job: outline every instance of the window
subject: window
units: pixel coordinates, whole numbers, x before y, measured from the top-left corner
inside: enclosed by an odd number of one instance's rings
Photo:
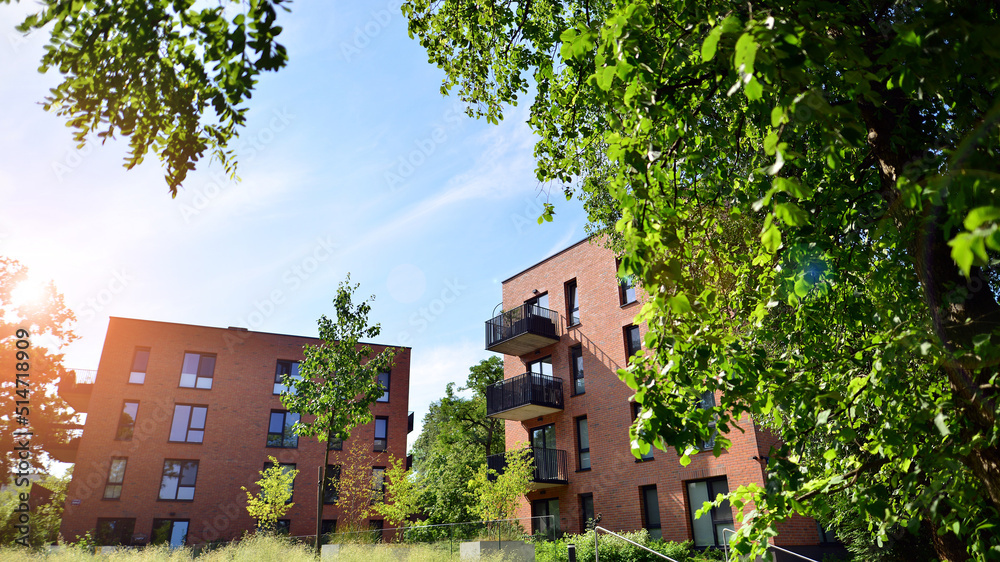
[[[621,278],[619,283],[620,297],[620,304],[623,306],[632,303],[636,301],[636,294],[634,277],[630,275]]]
[[[695,515],[702,507],[705,502],[715,501],[717,494],[728,494],[728,486],[726,477],[697,481],[687,483],[687,491],[689,506],[689,511],[693,534],[693,539],[696,547],[720,546],[725,543],[726,539],[723,535],[724,529],[734,530],[732,511],[728,500],[722,502],[720,506],[711,508],[711,511],[696,519]]]
[[[296,464],[292,463],[280,463],[279,466],[281,467],[283,475],[287,475],[288,473],[296,470]],[[294,491],[294,477],[290,486],[289,485],[289,490],[290,494],[288,498],[285,503],[292,503],[293,499]],[[273,463],[264,463],[262,470],[267,470],[274,467]]]
[[[135,524],[135,518],[98,518],[96,525],[96,535],[95,540],[99,546],[108,546],[131,545]]]
[[[189,524],[189,520],[165,519],[154,519],[150,541],[151,545],[165,544],[169,544],[170,548],[177,548],[185,546]]]
[[[551,356],[549,356],[538,360],[527,363],[528,372],[538,374],[549,377],[553,377],[553,372]]]
[[[583,494],[580,494],[581,516],[581,532],[585,532],[589,530],[596,524],[594,510],[593,497],[593,493],[587,493]]]
[[[129,441],[132,439],[137,415],[137,410],[139,405],[139,401],[124,401],[122,410],[116,435],[116,440]]]
[[[817,520],[817,528],[821,544],[832,544],[839,543],[839,540],[832,525],[828,528],[824,527],[824,525]]]
[[[633,423],[638,416],[641,408],[640,404],[636,402],[631,402],[632,415]],[[636,460],[639,462],[653,459],[653,448],[654,447],[650,446],[650,450],[645,454],[642,455],[640,459]]]
[[[579,308],[579,301],[576,279],[565,283],[566,305],[568,324],[572,326],[580,323]]]
[[[381,500],[383,496],[385,488],[385,467],[372,467],[372,499],[373,503],[377,500]]]
[[[639,328],[638,326],[630,325],[623,328],[626,348],[626,360],[627,360],[637,353],[641,348],[641,340]]]
[[[531,448],[556,449],[555,428],[554,424],[549,424],[531,429]]]
[[[103,498],[104,499],[119,499],[121,495],[123,483],[127,462],[127,458],[112,457]]]
[[[554,540],[558,534],[559,524],[559,504],[557,498],[534,500],[531,505],[532,517],[532,534],[537,536],[540,535],[546,537],[550,540]]]
[[[287,361],[279,360],[277,362],[276,371],[273,389],[273,394],[278,395],[284,392],[293,390],[289,386],[284,384],[284,377],[291,379],[301,380],[301,376],[299,373],[299,362],[295,361]]]
[[[339,451],[343,449],[343,440],[338,437],[330,436],[328,439],[328,450],[335,450]]]
[[[339,489],[341,470],[341,465],[327,465],[325,475],[324,498],[324,503],[329,504],[335,504],[339,499]]]
[[[163,471],[158,499],[165,500],[174,500],[189,501],[193,500],[199,461],[195,460],[173,460],[169,459],[164,461]]]
[[[266,445],[268,447],[291,448],[297,448],[298,442],[298,436],[292,430],[292,426],[299,421],[300,417],[298,413],[292,413],[282,410],[271,410]]]
[[[277,519],[275,527],[275,534],[277,535],[290,536],[290,531],[291,519]]]
[[[211,389],[213,381],[216,356],[214,355],[194,353],[185,353],[179,386],[181,387],[203,389]]]
[[[150,350],[149,348],[137,348],[135,349],[132,366],[128,382],[132,384],[144,384],[144,380],[146,374]]]
[[[330,536],[336,534],[337,524],[337,519],[323,519],[321,525],[321,534],[323,537],[323,543],[326,544],[330,543],[332,537]]]
[[[524,302],[531,308],[528,313],[540,316],[548,316],[548,314],[543,311],[535,310],[536,308],[549,309],[549,303],[548,294],[544,293]]]
[[[576,418],[578,454],[578,471],[590,470],[591,466],[589,446],[589,442],[588,421],[586,416]]]
[[[378,452],[383,452],[387,450],[387,431],[388,417],[375,417],[374,438],[374,444],[373,451]]]
[[[585,390],[583,362],[582,348],[581,344],[570,348],[571,356],[571,363],[572,377],[574,382],[573,391],[574,395],[583,394]]]
[[[378,374],[378,382],[383,390],[383,395],[376,400],[378,402],[389,402],[390,372],[383,372]]]
[[[382,520],[373,519],[369,521],[369,528],[372,533],[372,537],[373,541],[377,542],[381,542],[383,538],[384,521]]]
[[[171,426],[169,441],[176,442],[202,443],[204,434],[207,412],[207,406],[198,406],[194,405],[176,404],[174,411],[173,420]]]
[[[711,438],[707,441],[699,440],[698,445],[701,450],[710,450],[714,449],[715,439],[717,432],[715,428],[716,424],[714,420],[709,425],[712,430]],[[703,394],[699,404],[699,408],[704,409],[711,409],[716,405],[713,391],[709,390]]]
[[[653,485],[640,487],[643,518],[643,525],[649,532],[651,538],[658,540],[662,539],[662,534],[657,492],[656,485]]]

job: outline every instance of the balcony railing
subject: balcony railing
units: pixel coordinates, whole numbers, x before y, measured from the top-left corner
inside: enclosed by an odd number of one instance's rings
[[[544,448],[532,448],[530,456],[533,462],[534,470],[531,487],[533,489],[539,489],[560,486],[568,484],[568,467],[567,452],[564,450]],[[506,467],[506,459],[505,454],[498,454],[487,457],[487,467],[494,470],[501,475]]]
[[[520,356],[537,350],[559,341],[559,315],[555,311],[530,304],[525,304],[507,311],[491,319],[486,322],[486,350],[511,355]]]
[[[58,393],[61,398],[73,408],[75,412],[80,413],[88,412],[91,397],[94,389],[97,371],[91,370],[75,369],[68,373],[66,377],[61,377],[58,386]]]
[[[560,411],[564,408],[562,384],[561,378],[534,373],[526,373],[496,383],[487,387],[487,416],[520,421]]]

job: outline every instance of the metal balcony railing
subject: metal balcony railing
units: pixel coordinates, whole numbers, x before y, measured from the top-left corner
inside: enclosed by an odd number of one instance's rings
[[[558,485],[564,485],[568,483],[568,459],[566,450],[544,448],[531,448],[531,456],[534,467],[533,482],[537,484]],[[506,467],[506,454],[497,454],[487,457],[487,467],[494,470],[499,474],[503,473]]]
[[[524,304],[502,313],[486,322],[486,349],[512,355],[522,355],[559,341],[559,315],[555,311],[535,305]]]
[[[533,373],[526,373],[495,383],[487,388],[487,416],[521,420],[562,410],[564,406],[562,383],[562,378]]]

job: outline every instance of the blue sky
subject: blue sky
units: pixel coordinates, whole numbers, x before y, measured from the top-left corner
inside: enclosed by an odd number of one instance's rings
[[[428,64],[422,47],[408,37],[398,1],[386,3],[298,2],[282,18],[282,40],[291,56],[288,67],[261,80],[252,99],[249,121],[238,142],[241,183],[228,182],[217,163],[201,162],[176,199],[171,199],[155,156],[130,172],[121,167],[126,147],[121,140],[77,150],[62,119],[43,111],[39,102],[59,76],[36,72],[46,37],[38,34],[23,38],[12,28],[32,3],[4,6],[0,13],[0,160],[0,253],[27,264],[36,280],[55,282],[78,317],[79,340],[64,349],[68,367],[96,369],[109,315],[315,336],[318,316],[332,313],[331,298],[348,271],[364,295],[375,294],[373,320],[382,324],[380,343],[412,346],[410,407],[420,421],[431,401],[442,395],[447,382],[464,380],[469,366],[492,354],[484,351],[484,324],[501,298],[500,281],[584,237],[585,215],[578,201],[566,202],[558,188],[551,195],[534,179],[533,136],[525,123],[527,106],[507,109],[507,119],[498,127],[466,117],[458,100],[439,94],[443,72]],[[556,204],[556,221],[540,225],[535,222],[546,200]]]

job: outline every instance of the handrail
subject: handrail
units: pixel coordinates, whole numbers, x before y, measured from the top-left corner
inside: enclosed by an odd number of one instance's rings
[[[599,531],[603,531],[642,549],[671,562],[678,562],[678,561],[661,553],[639,544],[616,533],[600,526],[594,526],[595,534],[595,562],[599,562],[599,554],[598,541]]]
[[[768,543],[768,548],[777,550],[801,559],[811,562],[818,562],[818,561],[775,545]],[[728,561],[728,540],[725,539],[727,533],[736,534],[736,531],[726,528],[723,529],[724,549],[726,558]]]

